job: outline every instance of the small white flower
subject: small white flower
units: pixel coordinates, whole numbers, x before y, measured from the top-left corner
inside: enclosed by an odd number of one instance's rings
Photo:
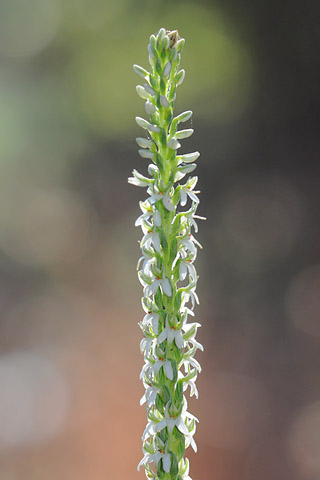
[[[170,361],[163,358],[159,358],[152,366],[150,369],[150,374],[151,372],[155,375],[157,375],[162,366],[166,375],[169,380],[173,380],[173,372],[172,365]]]
[[[196,242],[194,238],[191,234],[189,234],[182,237],[180,237],[179,240],[180,245],[184,247],[186,249],[190,251],[192,255],[196,255],[197,253],[197,249],[195,245],[195,241]]]
[[[197,371],[196,369],[192,370],[192,372],[184,377],[181,371],[178,372],[178,378],[183,380],[183,391],[187,391],[188,386],[190,386],[190,396],[191,398],[194,394],[197,399],[198,399],[198,391],[195,383],[197,379]]]
[[[189,188],[185,186],[182,186],[180,190],[180,202],[181,206],[185,206],[187,202],[187,195],[193,201],[198,204],[200,202],[199,199],[195,193]]]
[[[128,183],[130,183],[136,186],[142,187],[146,187],[150,186],[153,182],[153,179],[146,177],[141,174],[136,170],[134,169],[132,173],[133,173],[133,177],[129,177],[128,179]]]
[[[182,414],[178,416],[174,416],[174,415],[169,413],[168,408],[168,403],[165,409],[165,415],[164,417],[160,422],[155,424],[154,429],[155,433],[159,432],[165,428],[167,427],[168,429],[168,433],[171,435],[174,428],[176,426],[178,430],[185,435],[189,435],[189,431],[187,425],[186,425]]]
[[[142,247],[142,251],[143,255],[139,258],[137,265],[137,270],[139,270],[141,263],[142,262],[143,262],[142,267],[142,271],[148,275],[150,275],[151,271],[151,268],[155,261],[153,252],[150,251]]]
[[[143,213],[137,219],[135,223],[135,226],[140,226],[145,221],[143,220],[148,220],[148,218],[154,214],[153,209],[151,205],[147,202],[139,202],[140,209],[141,209]]]
[[[171,285],[168,279],[168,278],[165,277],[164,272],[162,276],[162,277],[158,276],[154,277],[153,281],[152,281],[151,285],[147,285],[144,290],[145,295],[157,294],[156,293],[159,287],[161,287],[163,291],[168,297],[172,297],[172,290]]]
[[[181,349],[184,345],[184,341],[182,332],[180,327],[177,326],[176,322],[173,321],[171,325],[170,324],[169,320],[167,315],[165,323],[165,327],[158,337],[157,339],[157,343],[160,344],[166,339],[169,345],[175,340],[176,346]]]
[[[179,280],[181,281],[185,280],[186,277],[189,271],[189,273],[190,277],[192,281],[196,281],[197,275],[194,265],[192,264],[192,260],[188,257],[181,259],[179,266]]]
[[[160,241],[160,237],[158,232],[153,230],[152,225],[151,225],[144,221],[145,222],[142,222],[141,226],[145,234],[144,235],[140,243],[141,248],[146,247],[144,248],[149,249],[152,244],[154,248],[159,254],[161,252]]]
[[[151,204],[155,203],[157,201],[162,200],[163,204],[168,211],[174,211],[174,206],[169,191],[168,191],[164,193],[162,192],[156,193],[153,195],[148,199]]]
[[[158,335],[159,322],[159,318],[160,318],[159,314],[149,311],[144,317],[141,323],[142,323],[143,326],[147,326],[151,325],[152,327],[152,329],[155,335]]]
[[[194,308],[196,302],[198,305],[200,304],[198,296],[195,290],[196,289],[196,285],[195,282],[194,282],[187,287],[186,288],[183,296],[184,300],[183,300],[185,304],[191,300],[192,304],[192,308]]]
[[[160,390],[158,387],[152,386],[148,386],[144,394],[140,400],[140,405],[142,406],[146,401],[149,408],[155,402],[156,396]]]

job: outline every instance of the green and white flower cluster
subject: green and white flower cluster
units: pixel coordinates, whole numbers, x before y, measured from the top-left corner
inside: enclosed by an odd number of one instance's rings
[[[187,411],[187,402],[184,393],[190,386],[190,395],[199,396],[195,383],[201,368],[194,356],[197,349],[204,349],[195,339],[199,322],[188,323],[188,317],[194,315],[193,309],[198,300],[196,292],[197,274],[194,265],[199,245],[192,232],[198,230],[196,219],[204,219],[196,215],[199,200],[196,192],[197,176],[188,177],[184,184],[179,182],[196,168],[195,162],[199,156],[199,152],[179,155],[176,151],[181,147],[180,140],[192,136],[193,129],[178,129],[183,122],[188,122],[193,112],[187,111],[174,117],[173,108],[177,87],[184,81],[185,71],[179,70],[180,56],[185,40],[180,38],[177,31],[167,31],[162,27],[157,35],[151,35],[148,45],[150,72],[134,64],[134,70],[142,79],[143,84],[137,86],[137,92],[145,101],[145,110],[150,119],[136,117],[137,124],[145,130],[146,136],[137,138],[141,157],[151,160],[147,177],[134,170],[129,182],[140,187],[146,187],[148,196],[140,205],[142,213],[135,223],[142,228],[143,237],[140,243],[142,255],[138,263],[138,275],[143,288],[142,306],[146,314],[140,324],[144,336],[140,344],[145,362],[140,375],[146,390],[140,403],[146,404],[148,423],[142,437],[144,456],[138,467],[144,466],[147,477],[158,480],[190,480],[188,459],[184,458],[186,448],[190,445],[196,451],[196,444],[193,437],[198,419]],[[182,212],[179,207],[185,207]]]

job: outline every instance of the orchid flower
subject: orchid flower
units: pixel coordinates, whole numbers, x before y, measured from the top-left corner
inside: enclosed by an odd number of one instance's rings
[[[179,68],[184,41],[179,35],[177,30],[171,31],[161,28],[156,35],[151,35],[148,45],[149,70],[134,64],[134,69],[141,79],[141,85],[137,85],[137,93],[145,102],[144,108],[149,118],[136,117],[137,125],[143,129],[145,136],[140,136],[136,139],[139,155],[151,163],[147,166],[148,177],[134,169],[129,181],[133,185],[147,188],[147,197],[140,204],[141,213],[134,224],[142,228],[143,235],[140,245],[142,254],[137,265],[139,279],[143,287],[142,305],[146,315],[139,324],[143,332],[140,348],[145,362],[139,375],[146,390],[139,403],[146,406],[148,422],[143,434],[143,457],[138,466],[138,470],[143,466],[148,479],[161,480],[189,480],[189,460],[183,456],[190,445],[196,452],[194,437],[197,419],[187,409],[186,391],[190,386],[190,396],[199,396],[195,382],[201,370],[199,362],[194,358],[195,352],[204,348],[196,339],[199,322],[187,323],[188,315],[194,316],[194,308],[199,301],[195,290],[198,278],[194,264],[200,244],[192,234],[192,228],[196,234],[199,228],[195,220],[206,219],[195,214],[199,205],[199,191],[195,189],[198,180],[196,176],[189,176],[183,185],[178,182],[195,170],[199,152],[180,153],[184,146],[179,142],[193,134],[193,129],[180,127],[190,121],[193,112],[189,110],[174,116],[174,103],[178,89],[185,77],[185,71]]]

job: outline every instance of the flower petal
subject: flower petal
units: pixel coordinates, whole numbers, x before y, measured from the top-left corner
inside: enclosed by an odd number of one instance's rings
[[[166,361],[164,365],[164,370],[166,375],[169,380],[173,380],[173,372],[172,365],[170,361]]]
[[[188,428],[185,423],[182,419],[183,418],[179,417],[176,424],[177,428],[181,431],[180,432],[186,435],[189,435],[189,432]]]
[[[169,297],[173,296],[172,295],[172,291],[170,283],[168,279],[166,278],[164,278],[161,283],[162,285],[163,292]]]
[[[167,473],[171,472],[170,471],[171,465],[171,458],[170,454],[164,454],[162,458],[163,470]]]

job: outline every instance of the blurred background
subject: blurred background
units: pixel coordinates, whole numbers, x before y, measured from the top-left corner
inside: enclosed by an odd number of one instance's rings
[[[320,328],[319,123],[319,3],[314,1],[264,0],[169,1],[161,0],[0,0],[0,442],[0,480],[116,480],[145,478],[135,470],[141,456],[141,435],[146,424],[145,411],[138,404],[144,390],[138,378],[143,361],[140,351],[141,287],[135,274],[141,233],[134,225],[143,191],[126,184],[133,167],[146,173],[146,161],[138,156],[135,138],[140,132],[133,117],[143,114],[143,103],[134,90],[139,79],[132,70],[133,62],[147,67],[147,40],[158,28],[178,29],[186,41],[182,62],[187,76],[177,95],[176,113],[192,108],[194,136],[183,143],[183,153],[200,149],[197,173],[202,194],[199,214],[207,217],[197,237],[205,248],[198,255],[200,305],[195,317],[203,325],[198,335],[206,350],[196,355],[204,369],[198,381],[200,399],[189,403],[190,410],[201,419],[197,432],[198,454],[188,451],[191,462],[190,477],[199,480],[319,480],[320,476]]]

